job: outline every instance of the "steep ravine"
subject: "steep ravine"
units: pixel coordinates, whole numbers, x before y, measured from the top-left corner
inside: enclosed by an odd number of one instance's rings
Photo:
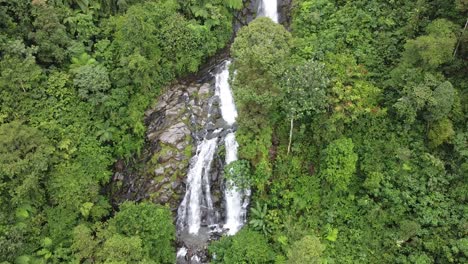
[[[145,123],[147,127],[145,146],[141,153],[125,166],[122,160],[116,164],[111,190],[113,201],[116,205],[126,200],[146,200],[169,206],[173,212],[177,226],[178,263],[205,263],[209,261],[206,247],[210,240],[216,239],[223,234],[235,234],[245,222],[250,192],[227,188],[223,176],[223,169],[226,163],[237,160],[237,143],[235,139],[236,124],[234,119],[237,115],[228,82],[229,74],[228,52],[224,51],[212,59],[196,74],[166,88],[164,93],[159,97],[156,104],[145,112]],[[289,8],[290,1],[265,1],[246,2],[246,8],[238,13],[235,23],[237,29],[246,24],[258,15],[268,16],[277,22],[288,22],[285,15]],[[273,2],[277,2],[277,6],[267,6]]]

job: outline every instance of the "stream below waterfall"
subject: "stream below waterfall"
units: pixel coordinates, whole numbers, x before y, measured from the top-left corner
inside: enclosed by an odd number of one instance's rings
[[[219,107],[224,124],[214,124],[209,122],[203,132],[201,138],[196,139],[196,151],[190,162],[190,166],[187,176],[185,195],[177,211],[177,231],[178,239],[181,245],[177,253],[177,263],[207,263],[208,259],[206,252],[206,248],[210,240],[216,239],[224,234],[235,235],[247,221],[247,212],[250,196],[250,190],[242,190],[238,188],[231,182],[225,182],[221,188],[224,195],[224,208],[215,208],[212,198],[211,182],[212,164],[217,152],[222,149],[220,147],[223,143],[225,151],[223,164],[226,165],[238,159],[238,145],[235,135],[235,127],[237,112],[229,81],[229,67],[232,61],[226,60],[219,65],[215,71],[214,96],[209,99],[211,107]],[[278,22],[277,0],[261,0],[258,6],[258,16],[265,16],[271,18],[274,22]],[[208,121],[211,115],[208,111]]]

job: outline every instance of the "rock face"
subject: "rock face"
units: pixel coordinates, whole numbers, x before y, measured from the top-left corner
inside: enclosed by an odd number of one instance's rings
[[[291,21],[292,4],[292,0],[280,0],[278,1],[279,23],[281,24],[286,28],[289,30],[290,29]]]
[[[140,156],[134,158],[132,162],[124,166],[122,161],[118,162],[111,186],[113,201],[117,204],[126,200],[132,200],[137,201],[145,199],[160,204],[168,204],[172,210],[176,210],[185,191],[185,180],[191,157],[193,156],[193,147],[194,143],[203,131],[199,131],[206,124],[210,104],[209,99],[213,93],[213,85],[209,81],[204,83],[178,84],[168,87],[167,91],[161,95],[156,105],[145,112],[145,121],[147,128],[145,146]]]

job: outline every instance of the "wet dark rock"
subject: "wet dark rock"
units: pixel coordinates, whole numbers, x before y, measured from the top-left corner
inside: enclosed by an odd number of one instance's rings
[[[172,159],[174,156],[174,152],[171,150],[166,151],[165,153],[161,153],[161,155],[159,157],[158,162],[162,164],[163,163],[165,163]],[[156,174],[156,171],[155,172]]]
[[[145,122],[147,126],[146,141],[144,148],[139,156],[135,155],[133,162],[124,165],[122,161],[114,166],[120,166],[119,172],[114,174],[113,183],[122,182],[118,184],[111,184],[112,201],[117,204],[127,200],[138,200],[147,199],[160,204],[169,204],[170,208],[175,212],[185,191],[184,181],[194,149],[193,145],[197,139],[195,136],[203,126],[200,122],[206,122],[208,107],[207,100],[199,100],[200,94],[209,97],[214,93],[212,83],[203,83],[201,84],[176,84],[167,88],[166,92],[161,95],[156,104],[145,112]]]
[[[220,118],[219,118],[216,120],[215,127],[220,128],[227,129],[231,126],[229,125],[228,125],[224,119]]]
[[[209,97],[212,88],[211,88],[209,83],[204,83],[206,84],[203,84],[200,88],[198,92],[198,95],[201,97]]]
[[[291,24],[292,0],[278,0],[278,1],[279,23],[286,27],[288,30]]]
[[[181,184],[182,183],[178,181],[174,181],[171,186],[173,190],[178,188]]]

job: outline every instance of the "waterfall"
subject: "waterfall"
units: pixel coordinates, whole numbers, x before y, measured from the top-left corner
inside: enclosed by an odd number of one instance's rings
[[[249,200],[250,190],[239,190],[232,181],[225,181],[225,188],[226,218],[224,228],[228,230],[228,235],[233,235],[241,229],[246,220],[246,212]],[[223,119],[230,125],[234,124],[237,116],[237,112],[231,90],[229,84],[229,69],[230,61],[228,60],[224,65],[222,70],[216,77],[216,92],[221,101],[221,111]],[[229,133],[225,138],[226,160],[225,159],[226,165],[230,164],[238,159],[238,144],[235,138],[235,133]],[[274,22],[278,23],[277,0],[261,0],[259,7],[259,15],[271,18]]]
[[[210,172],[212,164],[219,142],[223,141],[224,134],[225,156],[225,165],[230,164],[238,159],[238,144],[236,140],[234,126],[237,116],[237,112],[229,81],[229,68],[231,61],[227,60],[221,64],[215,76],[215,96],[209,100],[219,100],[219,109],[226,126],[217,126],[213,132],[206,131],[204,139],[198,141],[196,155],[192,158],[187,177],[186,193],[178,209],[177,227],[179,239],[184,243],[177,252],[177,263],[199,263],[203,262],[196,253],[205,250],[212,233],[226,233],[230,235],[236,234],[245,223],[250,194],[250,190],[242,190],[235,186],[234,181],[224,180],[224,201],[225,209],[224,220],[219,218],[218,211],[214,208],[211,193],[211,181]],[[258,11],[259,15],[271,18],[274,22],[278,22],[277,0],[261,0]],[[223,230],[219,227],[223,223]],[[211,115],[207,114],[209,120]]]
[[[184,198],[178,210],[178,226],[183,229],[187,227],[190,234],[197,234],[201,225],[201,205],[208,209],[208,224],[212,224],[210,217],[213,206],[211,198],[209,172],[213,158],[217,145],[218,138],[214,138],[209,140],[205,139],[197,146],[197,153],[192,159],[192,165],[188,173],[187,188]]]
[[[245,222],[247,205],[243,200],[248,199],[249,194],[248,191],[239,190],[232,181],[225,181],[225,192],[226,218],[224,228],[228,230],[228,235],[233,235],[238,232]],[[220,105],[222,117],[229,125],[233,125],[237,116],[237,112],[229,83],[229,68],[230,62],[229,60],[224,63],[221,72],[216,75],[216,94],[220,99]],[[237,160],[238,143],[235,138],[235,133],[231,132],[225,136],[225,142],[226,156],[225,161],[226,165]]]
[[[250,190],[240,190],[236,187],[232,181],[227,181],[225,184],[226,217],[224,228],[228,230],[228,235],[233,235],[239,231],[245,223],[246,219],[246,212],[249,198],[250,194]],[[230,163],[237,160],[237,152],[238,144],[235,138],[235,133],[230,133],[225,137],[226,159],[226,164]]]
[[[237,112],[232,94],[229,83],[229,66],[231,62],[228,60],[223,64],[220,72],[215,76],[216,82],[216,89],[215,94],[220,98],[221,104],[220,108],[222,116],[228,125],[233,125],[235,122],[237,116]]]
[[[258,12],[259,16],[263,16],[268,17],[274,21],[274,22],[278,23],[278,5],[277,0],[262,0],[259,5]]]

